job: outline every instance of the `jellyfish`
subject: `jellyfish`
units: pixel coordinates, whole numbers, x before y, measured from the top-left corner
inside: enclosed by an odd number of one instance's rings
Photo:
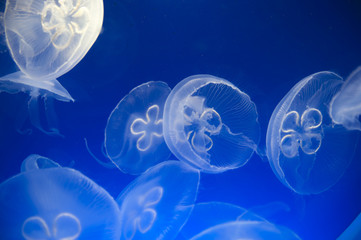
[[[361,239],[361,214],[359,214],[350,225],[337,239],[338,240],[344,240],[357,239]]]
[[[103,0],[97,0],[7,0],[3,20],[6,42],[12,57],[20,71],[0,77],[0,92],[6,92],[12,94],[22,92],[28,93],[30,97],[28,104],[30,119],[33,125],[40,130],[48,134],[56,134],[55,122],[52,110],[52,99],[68,102],[74,100],[68,92],[56,79],[70,70],[83,58],[95,41],[100,32],[103,19]],[[39,98],[44,98],[49,130],[43,129],[39,117]]]
[[[118,206],[114,199],[102,188],[90,179],[74,169],[60,167],[59,164],[47,158],[36,155],[32,155],[24,160],[21,168],[22,172],[0,184],[0,223],[2,227],[1,234],[1,239],[5,240],[10,239],[24,239],[28,240],[53,239],[65,239],[69,240],[82,239],[120,239],[119,225],[120,223]]]
[[[105,131],[105,136],[104,145],[107,157],[124,173],[139,174],[160,162],[168,159],[171,154],[164,140],[163,133],[163,112],[164,104],[171,90],[166,83],[158,81],[145,83],[135,88],[119,102],[109,117]]]
[[[350,130],[357,130],[361,131],[361,77],[361,66],[354,70],[344,83],[341,89],[334,97],[331,102],[330,113],[333,121],[337,124],[342,124],[346,128]]]
[[[244,239],[261,240],[266,239],[283,240],[301,240],[295,233],[288,229],[284,227],[275,225],[271,223],[264,221],[232,221],[213,226],[203,231],[190,239],[193,240],[221,239],[234,240]]]
[[[174,239],[188,218],[192,210],[197,195],[200,175],[199,171],[180,161],[165,161],[149,169],[126,187],[117,199],[120,209],[121,227],[121,239],[131,240],[132,239]]]
[[[222,224],[227,222],[238,221],[266,221],[265,219],[245,209],[235,205],[227,203],[221,202],[204,202],[195,204],[194,208],[188,220],[177,237],[177,240],[189,239],[194,236],[203,231],[216,225]]]
[[[266,139],[267,155],[272,169],[276,175],[283,184],[299,194],[316,194],[325,191],[337,183],[349,165],[352,159],[358,137],[356,131],[348,131],[341,125],[334,125],[329,115],[329,108],[331,100],[340,89],[343,82],[341,77],[331,72],[319,72],[305,78],[294,86],[281,101],[277,106],[274,111],[269,122]]]
[[[202,171],[210,173],[217,173],[243,166],[250,158],[257,147],[260,136],[260,131],[256,107],[247,94],[241,91],[231,83],[223,79],[209,75],[195,75],[187,78],[177,84],[168,97],[164,109],[164,122],[163,127],[164,137],[167,144],[172,153],[179,159]]]

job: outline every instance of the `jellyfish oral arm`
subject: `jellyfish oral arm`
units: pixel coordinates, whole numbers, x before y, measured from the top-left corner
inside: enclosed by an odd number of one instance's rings
[[[53,106],[53,100],[54,98],[61,101],[68,102],[74,100],[67,91],[56,79],[50,80],[36,80],[31,78],[23,73],[19,71],[5,76],[0,78],[0,92],[6,92],[11,94],[15,94],[21,92],[27,93],[31,96],[28,102],[28,107],[30,119],[32,124],[41,131],[49,135],[60,135],[56,127],[56,115]],[[39,107],[38,99],[42,97],[44,98],[45,106],[45,112],[49,130],[45,130],[41,125]],[[24,122],[26,118],[25,116]]]

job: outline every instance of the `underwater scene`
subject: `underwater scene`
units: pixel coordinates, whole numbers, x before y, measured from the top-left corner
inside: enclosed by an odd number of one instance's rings
[[[361,239],[361,2],[357,0],[334,1],[196,0],[0,0],[0,240],[80,239],[169,240],[307,239],[344,240]]]

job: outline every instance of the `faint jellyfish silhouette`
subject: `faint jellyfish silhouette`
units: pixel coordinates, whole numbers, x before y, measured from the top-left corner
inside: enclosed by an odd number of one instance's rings
[[[26,172],[26,171],[42,169],[49,168],[58,167],[62,167],[57,163],[48,158],[41,156],[37,154],[30,154],[22,163],[21,168],[21,172]]]
[[[231,83],[223,79],[208,75],[195,75],[187,78],[177,84],[170,94],[165,104],[164,113],[164,122],[163,129],[165,140],[169,148],[177,158],[205,172],[216,173],[243,166],[250,159],[258,144],[260,136],[260,131],[256,107],[247,94],[241,91]]]
[[[192,237],[203,231],[216,225],[222,224],[227,222],[238,221],[266,221],[265,219],[247,210],[236,205],[231,204],[222,202],[206,202],[195,204],[194,208],[188,220],[177,237],[176,240],[190,239]]]
[[[220,239],[235,240],[244,239],[261,240],[265,239],[286,240],[301,240],[295,233],[288,229],[284,227],[275,225],[266,221],[234,221],[220,224],[207,229],[202,232],[191,238],[191,240],[214,239]]]
[[[333,120],[336,124],[342,124],[346,128],[350,130],[357,130],[361,131],[361,96],[360,98],[361,90],[361,66],[354,70],[351,74],[346,80],[343,84],[341,89],[334,97],[331,102],[330,113]]]
[[[42,127],[39,119],[38,100],[41,97],[45,98],[46,110],[51,111],[52,106],[47,106],[52,104],[51,99],[56,99],[62,101],[74,101],[67,91],[56,79],[70,70],[83,58],[95,41],[100,32],[103,19],[103,0],[97,0],[93,1],[87,0],[7,0],[4,15],[4,26],[6,41],[12,57],[21,71],[4,76],[0,78],[0,92],[4,91],[12,94],[20,92],[24,92],[29,93],[30,97],[28,104],[31,123],[40,130],[48,134],[58,134],[57,129],[54,127],[53,112],[46,112],[49,128],[48,132]]]
[[[120,239],[119,227],[120,223],[118,206],[114,199],[102,188],[81,173],[73,169],[65,168],[60,167],[56,162],[38,155],[30,155],[22,164],[22,172],[0,184],[0,223],[3,227],[1,233],[2,239],[24,239],[28,240],[49,239]]]
[[[301,194],[314,194],[322,192],[328,189],[336,183],[341,177],[348,166],[352,159],[358,137],[356,132],[348,131],[342,126],[333,124],[329,114],[329,104],[333,97],[339,90],[343,82],[341,77],[331,72],[319,72],[305,78],[294,86],[276,107],[273,113],[268,126],[266,143],[267,147],[267,155],[271,166],[274,172],[281,182],[294,191]]]
[[[193,208],[193,205],[198,191],[199,179],[199,171],[179,161],[165,161],[149,169],[126,187],[117,199],[120,208],[121,228],[121,239],[135,239],[139,240],[144,239],[174,239],[188,218]]]
[[[163,112],[164,104],[171,90],[165,82],[148,82],[136,87],[127,95],[121,100],[109,116],[105,132],[105,139],[104,144],[107,156],[122,172],[133,174],[139,174],[160,162],[168,159],[171,154],[164,140],[163,133]]]
[[[361,237],[361,214],[359,214],[350,225],[337,239],[338,240],[345,240],[356,239],[360,239]]]

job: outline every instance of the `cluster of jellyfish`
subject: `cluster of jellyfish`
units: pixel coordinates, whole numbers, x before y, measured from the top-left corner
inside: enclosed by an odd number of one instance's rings
[[[77,170],[61,166],[50,159],[34,154],[26,158],[20,167],[21,172],[0,184],[0,224],[6,227],[1,230],[1,239],[105,239],[193,239],[301,239],[295,233],[285,227],[273,224],[263,217],[235,205],[219,202],[196,203],[201,173],[216,174],[244,166],[253,155],[265,152],[274,173],[285,186],[299,194],[316,194],[326,191],[340,179],[352,160],[355,146],[361,130],[361,68],[357,68],[345,81],[333,72],[319,72],[304,78],[291,89],[276,107],[269,122],[266,139],[266,149],[260,151],[259,144],[261,133],[256,106],[247,94],[225,79],[209,75],[194,75],[182,80],[172,89],[164,82],[147,82],[135,88],[119,102],[109,116],[105,130],[104,152],[108,162],[97,159],[99,163],[107,167],[115,167],[126,174],[140,175],[117,196],[112,196],[100,186]],[[48,130],[41,126],[38,114],[38,99],[68,101],[74,101],[67,91],[56,79],[72,69],[85,55],[95,41],[100,32],[103,18],[103,0],[7,0],[2,22],[8,47],[12,57],[20,70],[0,78],[0,90],[10,93],[27,92],[31,98],[28,103],[30,118],[35,127],[48,134],[58,134],[49,117]],[[360,235],[361,218],[359,216],[339,238],[344,239]],[[177,159],[169,160],[172,153]]]

